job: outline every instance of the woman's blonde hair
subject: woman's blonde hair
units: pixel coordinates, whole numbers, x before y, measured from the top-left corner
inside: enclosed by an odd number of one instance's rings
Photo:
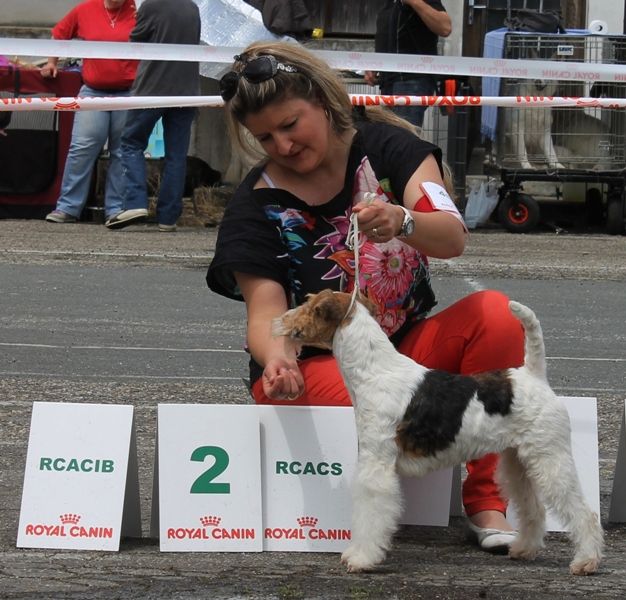
[[[255,42],[245,49],[232,66],[232,70],[238,77],[232,98],[225,102],[225,115],[231,138],[239,150],[249,156],[257,159],[264,156],[258,145],[242,124],[247,116],[258,112],[274,101],[290,97],[303,99],[322,106],[335,132],[340,135],[354,126],[354,110],[341,76],[325,62],[299,44],[286,42]],[[284,65],[294,67],[296,72],[277,70],[274,76],[258,83],[251,83],[241,74],[247,63],[258,57],[270,55]],[[365,109],[365,118],[370,121],[390,123],[408,130],[417,135],[415,127],[388,109],[377,106],[370,106]],[[444,182],[451,196],[453,189],[449,168],[444,164]]]

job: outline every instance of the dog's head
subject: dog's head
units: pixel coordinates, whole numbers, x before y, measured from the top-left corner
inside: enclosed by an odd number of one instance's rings
[[[351,303],[351,294],[329,290],[324,290],[316,294],[309,294],[305,303],[298,307],[290,310],[280,317],[274,320],[272,324],[272,335],[277,336],[287,336],[299,346],[310,346],[328,349],[332,349],[333,336],[338,328],[349,323],[351,319],[352,311],[348,314]],[[365,305],[369,311],[373,313],[373,305],[364,297],[359,296],[359,301]]]
[[[547,78],[537,78],[535,79],[522,80],[520,87],[520,95],[543,96],[555,96],[557,89],[557,81]],[[522,57],[531,60],[546,60],[545,58],[542,59],[536,49],[531,47],[531,48],[522,49]],[[551,61],[556,61],[559,57],[555,51],[547,60]]]

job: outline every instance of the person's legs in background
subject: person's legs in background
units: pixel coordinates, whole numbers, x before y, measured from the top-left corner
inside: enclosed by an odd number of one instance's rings
[[[118,229],[148,218],[148,204],[145,157],[144,153],[155,125],[166,109],[135,109],[128,111],[121,139],[122,183],[123,201],[123,210],[111,216],[104,224],[111,229]]]
[[[100,154],[109,134],[110,111],[76,111],[74,118],[70,147],[67,155],[60,193],[55,210],[47,216],[46,220],[53,222],[71,222],[79,219],[87,199],[92,180],[93,170],[97,159]],[[83,97],[103,96],[102,92],[83,85],[78,94]],[[70,219],[64,219],[64,215],[69,215]]]
[[[524,363],[524,333],[520,322],[510,313],[507,297],[499,292],[485,291],[467,296],[446,309],[422,321],[400,343],[400,350],[424,366],[467,375],[493,370],[518,367]],[[467,516],[476,527],[507,531],[511,529],[505,519],[506,503],[500,494],[494,479],[497,455],[488,455],[483,458],[467,464],[468,475],[463,485],[463,502]]]
[[[418,96],[425,95],[432,95],[436,88],[435,80],[432,76],[426,75],[424,76],[416,76],[413,78],[393,81],[389,86],[389,90],[383,93],[399,96],[406,95]],[[398,106],[393,109],[396,114],[408,121],[417,127],[421,128],[423,124],[424,116],[427,107],[423,106]]]
[[[124,163],[123,168],[125,189],[124,190],[124,210],[148,208],[147,186],[146,179],[146,167],[144,151],[147,147],[151,133],[155,125],[166,109],[140,109],[129,111],[121,141],[121,150]]]
[[[163,114],[163,131],[165,155],[157,206],[157,220],[160,226],[172,229],[182,212],[182,199],[184,191],[186,170],[186,164],[191,134],[191,128],[196,112],[196,108],[167,108]]]
[[[109,162],[105,187],[104,210],[105,208],[105,219],[108,219],[122,211],[124,206],[124,202],[123,161],[121,147],[121,140],[127,116],[129,111],[110,111],[110,115],[108,139]],[[117,96],[127,96],[129,92],[118,92]]]

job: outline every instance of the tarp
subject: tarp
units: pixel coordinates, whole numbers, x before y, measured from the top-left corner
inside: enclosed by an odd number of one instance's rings
[[[230,46],[238,48],[244,47],[255,41],[286,39],[292,40],[294,38],[283,37],[273,34],[264,26],[261,12],[242,0],[194,0],[198,5],[201,18],[201,42],[214,46]],[[201,63],[200,68],[201,75],[218,79],[228,70],[229,66],[211,63]]]

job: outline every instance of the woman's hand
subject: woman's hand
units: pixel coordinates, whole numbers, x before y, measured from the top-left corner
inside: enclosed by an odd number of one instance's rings
[[[271,332],[272,320],[284,314],[288,307],[284,289],[278,282],[253,275],[237,272],[235,276],[237,283],[246,302],[248,320],[247,339],[249,349],[254,359],[264,368],[262,378],[263,390],[267,397],[278,400],[294,400],[303,394],[305,390],[304,380],[297,362],[297,348],[291,340],[284,336],[274,337]]]
[[[295,400],[304,393],[304,381],[302,375],[295,359],[276,357],[269,360],[264,369],[262,377],[263,389],[266,396],[273,399],[280,400]]]
[[[367,84],[371,86],[375,86],[378,85],[378,76],[377,72],[366,70],[364,73],[364,80]]]
[[[377,243],[382,243],[387,242],[397,236],[400,231],[404,217],[404,213],[400,207],[377,198],[360,201],[354,206],[353,211],[358,214],[358,223],[359,231],[364,232],[371,241]]]
[[[424,181],[444,185],[436,159],[432,154],[425,158],[407,182],[402,199],[404,207],[411,211],[415,224],[413,234],[401,240],[429,257],[446,259],[458,256],[463,252],[466,239],[466,231],[461,221],[452,214],[443,210],[428,212],[415,211],[415,206],[424,193],[420,186]],[[399,235],[404,217],[404,211],[399,206],[383,201],[374,194],[355,205],[353,209],[358,215],[359,231],[364,232],[371,241],[377,243],[387,242]]]
[[[48,59],[48,61],[40,70],[40,74],[45,78],[56,78],[58,73],[57,64],[57,59]]]

